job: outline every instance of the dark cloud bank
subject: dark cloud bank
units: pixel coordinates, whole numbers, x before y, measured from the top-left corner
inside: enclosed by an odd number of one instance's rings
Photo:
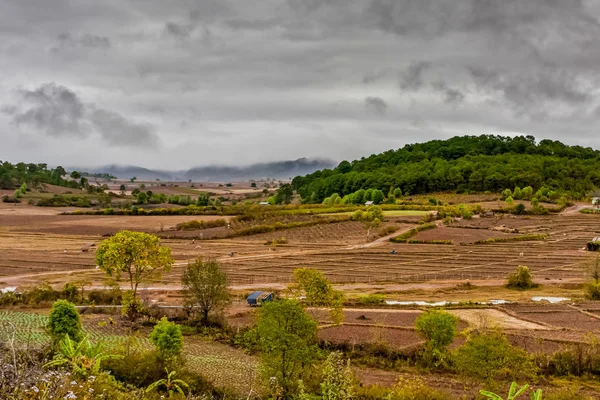
[[[0,159],[40,161],[70,165],[137,164],[155,168],[182,169],[197,165],[239,165],[312,156],[336,160],[357,158],[413,142],[464,134],[529,134],[599,148],[600,139],[595,130],[599,120],[600,0],[302,0],[249,2],[241,0],[108,1],[102,2],[52,0],[52,8],[43,0],[8,3],[0,14],[0,138],[3,142]]]

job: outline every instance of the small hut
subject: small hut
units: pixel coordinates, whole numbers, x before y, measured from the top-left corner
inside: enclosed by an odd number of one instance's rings
[[[250,294],[247,299],[248,305],[253,307],[260,306],[265,302],[273,301],[274,297],[273,293],[269,292],[255,291]]]

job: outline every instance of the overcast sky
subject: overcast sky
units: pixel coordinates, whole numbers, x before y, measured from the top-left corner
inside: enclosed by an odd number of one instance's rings
[[[234,165],[306,157],[353,159],[420,141],[466,134],[526,134],[600,148],[600,74],[600,0],[75,0],[0,0],[0,160],[91,166],[114,163],[173,169],[210,164]]]

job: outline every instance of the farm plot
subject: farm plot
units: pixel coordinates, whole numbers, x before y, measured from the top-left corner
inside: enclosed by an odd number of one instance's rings
[[[483,229],[474,229],[452,228],[442,226],[435,229],[419,232],[413,239],[421,241],[452,241],[456,244],[471,243],[481,240],[501,238],[511,238],[519,235]]]
[[[461,319],[468,322],[469,325],[477,329],[486,328],[492,328],[496,327],[501,329],[520,330],[550,330],[547,326],[542,325],[519,319],[496,309],[460,309],[458,310],[450,310],[449,312]]]
[[[421,244],[396,244],[385,242],[364,249],[347,243],[363,241],[366,233],[359,223],[349,222],[313,226],[254,236],[213,240],[190,240],[164,239],[162,244],[171,247],[177,265],[161,282],[151,284],[168,286],[179,282],[181,271],[188,261],[200,257],[218,257],[228,273],[232,285],[283,284],[290,282],[294,268],[308,267],[321,269],[335,283],[368,283],[385,282],[402,283],[444,280],[502,280],[519,265],[529,265],[537,280],[566,280],[581,281],[583,275],[581,264],[591,256],[582,249],[592,236],[600,236],[600,220],[599,216],[574,214],[537,217],[505,217],[497,220],[481,218],[459,223],[495,226],[499,224],[517,228],[524,233],[547,233],[547,240],[527,242],[513,242],[460,246],[445,246]],[[86,271],[97,282],[103,281],[103,273],[95,270],[94,252],[81,253],[81,245],[100,242],[103,237],[96,234],[74,235],[66,234],[70,228],[63,225],[64,233],[28,232],[40,226],[25,216],[23,227],[13,221],[10,226],[0,228],[0,276],[5,277],[7,286],[12,275],[29,275],[29,283],[34,284],[46,279],[44,274],[56,274],[54,283],[60,283],[61,273],[71,271]],[[458,231],[469,242],[483,234],[487,238],[500,233],[489,230],[450,228],[436,228],[421,235],[444,235]],[[148,229],[158,222],[150,217],[111,217],[96,216],[82,221],[87,230],[96,221],[106,221],[111,230],[118,221],[141,223],[148,218]],[[289,242],[273,249],[265,245],[267,239],[285,236]],[[83,216],[54,216],[58,218],[68,217],[83,218]],[[124,224],[119,227],[125,229],[131,227]]]
[[[377,309],[364,309],[348,308],[343,310],[344,318],[343,323],[345,326],[356,325],[367,326],[365,325],[380,326],[387,326],[405,328],[412,331],[416,319],[422,312],[421,310]],[[312,316],[323,324],[329,324],[333,323],[328,310],[320,309],[311,309],[309,311]]]
[[[186,338],[184,349],[188,365],[218,387],[225,387],[234,388],[239,393],[248,394],[252,388],[257,391],[257,383],[259,376],[259,363],[257,359],[246,354],[240,350],[234,349],[224,344],[192,338]]]
[[[344,344],[353,346],[364,344],[385,344],[397,350],[415,348],[421,344],[422,340],[416,332],[409,330],[397,329],[372,325],[374,326],[352,326],[340,325],[319,329],[318,334],[320,340],[335,344]]]
[[[530,321],[537,322],[558,328],[574,331],[589,332],[600,332],[600,314],[597,318],[582,311],[581,307],[571,307],[567,305],[546,305],[541,306],[513,305],[504,307]]]
[[[347,221],[338,223],[317,225],[309,227],[291,229],[263,234],[249,236],[237,239],[252,241],[267,241],[284,237],[286,238],[290,245],[303,244],[335,246],[339,247],[348,244],[359,244],[366,243],[366,231],[360,222]],[[392,227],[396,230],[408,229],[413,225],[407,224],[383,223],[380,229]],[[378,230],[374,230],[371,234],[370,241],[377,235]]]

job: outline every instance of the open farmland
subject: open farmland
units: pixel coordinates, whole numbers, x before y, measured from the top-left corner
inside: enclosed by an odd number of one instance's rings
[[[460,221],[449,227],[441,227],[419,233],[415,238],[430,240],[455,240],[455,246],[424,244],[395,244],[383,239],[365,245],[366,231],[359,223],[349,221],[290,229],[248,236],[212,240],[164,239],[164,244],[172,248],[177,267],[165,279],[162,285],[167,287],[177,280],[185,263],[197,257],[220,257],[233,285],[284,284],[290,281],[293,269],[301,267],[320,268],[334,283],[401,283],[454,280],[502,280],[519,265],[528,265],[538,281],[582,281],[581,263],[590,257],[583,249],[589,239],[600,234],[600,216],[577,214],[568,215],[480,218]],[[59,283],[69,271],[83,271],[100,284],[103,277],[101,271],[95,271],[94,252],[82,252],[81,247],[87,244],[98,244],[105,236],[124,228],[155,233],[172,228],[179,222],[227,217],[205,216],[98,216],[48,215],[48,209],[41,209],[41,215],[5,212],[0,218],[0,276],[7,277],[6,284],[19,282],[15,275],[25,275],[24,280],[31,283],[46,280]],[[546,234],[547,240],[515,241],[468,245],[476,241],[492,238],[509,238],[525,234]],[[405,223],[396,223],[390,218],[386,224],[397,229],[396,234],[415,226]],[[519,229],[518,235],[499,232],[489,229],[500,225]],[[264,245],[267,241],[286,237],[287,243],[273,247]],[[161,286],[161,282],[155,282],[151,286]],[[371,241],[377,236],[373,230]]]

